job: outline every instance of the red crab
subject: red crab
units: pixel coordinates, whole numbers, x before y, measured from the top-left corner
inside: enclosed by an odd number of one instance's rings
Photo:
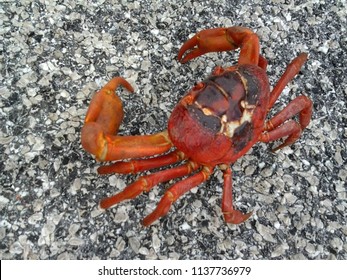
[[[117,173],[135,173],[170,165],[182,161],[181,165],[143,176],[116,195],[103,199],[100,204],[101,208],[108,208],[124,200],[133,198],[144,192],[150,191],[155,185],[180,177],[186,177],[170,187],[165,193],[154,211],[143,219],[143,225],[148,226],[168,212],[173,202],[190,190],[208,179],[217,166],[223,171],[224,185],[222,199],[222,212],[227,223],[238,224],[248,219],[252,213],[244,214],[234,209],[232,195],[232,174],[230,165],[243,155],[257,142],[269,142],[282,138],[286,138],[284,142],[273,150],[277,150],[291,144],[299,138],[303,130],[310,122],[312,111],[312,101],[307,97],[302,95],[297,97],[275,116],[266,121],[266,116],[284,88],[298,73],[307,59],[307,53],[302,53],[291,62],[271,92],[266,72],[267,60],[259,54],[259,40],[257,35],[246,27],[231,27],[202,30],[183,44],[178,54],[178,60],[184,63],[205,53],[234,50],[240,47],[240,54],[237,65],[226,68],[216,67],[211,76],[195,85],[181,100],[174,109],[169,119],[167,130],[152,135],[122,136],[117,135],[118,129],[123,118],[123,112],[121,100],[114,92],[120,84],[132,93],[133,87],[122,77],[114,78],[92,97],[81,135],[82,144],[84,149],[95,156],[98,161],[118,161],[111,165],[99,167],[98,174]],[[298,114],[298,121],[291,119]]]

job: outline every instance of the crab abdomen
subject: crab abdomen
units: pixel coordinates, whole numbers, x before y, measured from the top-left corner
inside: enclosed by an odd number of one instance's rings
[[[170,138],[175,146],[193,160],[202,164],[210,164],[231,163],[248,151],[254,144],[262,131],[264,122],[266,115],[269,96],[269,86],[267,77],[263,69],[253,65],[242,65],[231,71],[227,70],[218,75],[214,75],[199,83],[188,92],[174,109],[169,120],[168,129]]]

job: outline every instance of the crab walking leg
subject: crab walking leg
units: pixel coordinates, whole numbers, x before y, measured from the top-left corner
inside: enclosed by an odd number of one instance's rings
[[[300,136],[302,132],[302,130],[300,126],[297,122],[293,120],[288,120],[290,121],[286,122],[282,125],[268,132],[265,132],[260,136],[259,141],[267,143],[284,137],[287,137],[285,141],[281,145],[271,150],[274,152],[286,146],[293,144]]]
[[[276,140],[280,138],[288,136],[284,143],[272,150],[275,151],[293,143],[300,137],[302,130],[304,130],[310,122],[312,113],[312,101],[307,97],[302,95],[297,97],[293,100],[281,111],[268,121],[265,123],[264,130],[265,132],[260,136],[259,141],[264,142],[268,142]],[[299,124],[295,120],[289,120],[291,118],[299,113]],[[284,122],[288,120],[290,121]]]
[[[138,157],[150,156],[163,153],[167,151],[171,148],[172,144],[168,137],[167,131],[151,135],[137,136],[119,136],[115,135],[118,131],[124,115],[121,100],[114,92],[120,84],[132,92],[134,88],[123,78],[115,77],[99,91],[93,97],[90,104],[81,133],[81,141],[84,149],[95,156],[99,161],[107,161]]]
[[[177,199],[190,190],[203,182],[207,180],[213,171],[213,168],[211,167],[204,166],[201,171],[177,183],[172,186],[167,190],[154,211],[143,219],[142,223],[144,226],[148,226],[161,217],[167,214],[171,206]]]
[[[151,174],[140,177],[137,181],[128,186],[122,191],[114,196],[103,199],[100,203],[100,207],[104,209],[110,208],[112,206],[124,200],[134,198],[143,192],[148,192],[151,188],[160,183],[168,181],[172,179],[188,175],[199,167],[196,163],[189,161],[185,164],[171,169],[161,171]]]
[[[143,159],[133,160],[126,162],[121,161],[110,165],[102,166],[98,168],[98,173],[101,174],[119,173],[120,174],[129,174],[129,173],[133,174],[147,170],[169,165],[177,162],[181,160],[185,159],[185,155],[181,152],[176,150],[172,152],[165,155],[160,156],[147,159]]]
[[[259,59],[258,66],[264,70],[265,71],[266,71],[268,63],[266,59],[261,55],[259,55]]]
[[[276,127],[280,125],[285,121],[298,114],[299,114],[299,120],[300,126],[302,130],[307,127],[311,119],[313,102],[307,97],[303,95],[297,97],[288,104],[283,110],[278,113],[268,121],[265,124],[265,130],[272,130]]]
[[[270,98],[268,106],[268,110],[270,110],[287,84],[298,74],[301,68],[308,58],[308,54],[306,53],[301,53],[288,65],[284,73],[279,80],[273,89],[270,95]]]
[[[178,53],[178,60],[184,63],[199,56],[209,52],[217,52],[234,50],[240,47],[240,54],[238,64],[251,64],[258,65],[259,57],[259,51],[260,49],[258,36],[248,28],[235,26],[236,27],[208,29],[200,31],[195,35],[184,43]]]
[[[223,171],[224,186],[223,190],[222,201],[222,210],[224,217],[225,221],[228,223],[235,224],[239,224],[245,221],[251,216],[253,212],[248,213],[244,214],[238,210],[235,210],[233,206],[232,182],[232,172],[230,167],[227,168],[227,169]]]

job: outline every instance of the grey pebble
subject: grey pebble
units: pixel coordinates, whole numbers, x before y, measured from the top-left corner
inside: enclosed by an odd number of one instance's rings
[[[135,237],[130,237],[129,240],[129,244],[131,248],[134,252],[136,255],[139,251],[140,245],[140,241]]]

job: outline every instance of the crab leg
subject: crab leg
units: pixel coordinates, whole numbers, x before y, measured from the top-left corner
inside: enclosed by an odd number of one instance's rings
[[[172,186],[167,190],[155,209],[152,213],[145,217],[142,223],[144,226],[148,226],[161,217],[167,214],[171,206],[177,199],[190,190],[208,179],[210,175],[213,171],[213,168],[211,167],[204,166],[201,171],[177,183]]]
[[[279,80],[273,89],[270,95],[270,98],[268,106],[268,110],[270,110],[287,84],[298,74],[301,68],[306,61],[307,61],[308,55],[307,53],[301,53],[288,65],[284,73]]]
[[[82,145],[85,150],[94,155],[98,160],[102,161],[115,160],[138,157],[149,156],[166,152],[171,148],[172,144],[167,135],[167,131],[151,135],[137,136],[119,136],[115,135],[118,131],[124,115],[121,100],[114,92],[120,84],[133,93],[131,85],[122,77],[115,77],[99,91],[96,93],[92,99],[86,116],[85,121],[81,134]]]
[[[238,210],[235,210],[233,206],[232,182],[232,172],[230,167],[228,167],[223,173],[224,184],[222,200],[222,210],[224,217],[225,221],[228,223],[235,224],[239,224],[245,221],[251,216],[253,212],[248,213],[244,214]]]
[[[147,170],[169,165],[177,162],[184,159],[185,155],[181,152],[176,150],[172,152],[165,155],[160,156],[146,159],[131,160],[126,162],[120,161],[110,165],[102,166],[98,168],[98,173],[101,174],[119,173],[120,174],[133,174]]]
[[[278,139],[283,137],[287,137],[283,144],[272,150],[275,151],[293,143],[300,137],[302,130],[306,128],[310,121],[312,113],[312,101],[307,97],[302,95],[297,97],[293,100],[281,111],[271,119],[265,123],[264,130],[265,132],[260,136],[259,141],[263,142],[267,142],[274,141]],[[299,123],[293,120],[288,120],[291,118],[299,113]]]
[[[265,72],[268,64],[268,63],[266,59],[261,55],[259,55],[259,59],[258,66],[264,70]]]
[[[281,124],[285,121],[298,114],[299,114],[299,120],[300,126],[302,130],[309,124],[311,118],[312,112],[312,106],[313,106],[312,102],[307,96],[302,95],[297,97],[288,104],[283,110],[278,113],[268,121],[266,122],[265,127],[266,130],[271,130]]]
[[[224,28],[219,28],[203,30],[199,32],[190,39],[185,42],[179,51],[178,56],[178,60],[184,63],[199,56],[209,52],[217,52],[234,50],[240,47],[240,54],[238,64],[253,64],[258,65],[259,61],[259,39],[257,35],[248,28],[235,26],[236,27]]]
[[[300,125],[296,122],[293,120],[289,120],[289,121],[280,126],[273,130],[268,132],[264,132],[260,137],[259,141],[267,143],[284,137],[287,137],[285,141],[280,145],[272,150],[272,152],[274,152],[286,146],[290,145],[296,141],[300,136],[302,131]]]
[[[161,171],[151,174],[140,177],[137,181],[128,186],[122,191],[114,196],[103,199],[100,203],[100,207],[104,209],[108,208],[126,199],[134,198],[143,192],[147,192],[151,190],[151,188],[160,183],[168,181],[172,179],[188,175],[199,167],[196,163],[189,161],[185,164],[171,169]]]

